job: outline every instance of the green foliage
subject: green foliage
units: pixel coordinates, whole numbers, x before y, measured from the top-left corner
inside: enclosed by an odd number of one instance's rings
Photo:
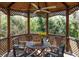
[[[1,39],[3,37],[7,37],[7,19],[6,15],[2,13],[1,17],[0,21],[1,19],[1,25],[0,23],[1,26],[1,30],[0,35]]]
[[[64,34],[65,36],[66,32],[66,26],[65,17],[63,16],[56,16],[49,18],[49,24],[48,22],[49,32],[51,34],[58,34],[63,35]]]
[[[24,34],[25,32],[24,28],[25,30],[25,22],[24,24],[25,20],[24,22],[25,18],[23,20],[22,18],[24,17],[20,16],[16,15],[17,16],[11,16],[11,26],[10,24],[11,28],[11,35]]]
[[[45,19],[43,17],[39,16],[40,17],[35,17],[31,18],[30,24],[31,30],[32,33],[43,32],[45,32],[45,26],[44,28],[45,24]]]
[[[35,18],[31,18],[30,24],[31,28],[30,29],[32,33],[36,33],[38,28],[38,17],[33,17]]]
[[[74,19],[74,17],[73,19],[71,15],[70,20],[70,25],[69,23],[70,28],[69,33],[70,31],[70,36],[77,38],[78,38],[78,24]]]
[[[45,31],[44,24],[45,26],[44,22],[45,24],[44,20],[46,20],[42,17],[37,16],[39,17],[38,22],[38,24],[39,26],[37,31],[41,32],[45,32]]]
[[[48,26],[49,34],[53,34],[66,35],[66,18],[67,17],[58,15],[56,16],[50,17],[48,22]],[[27,23],[25,22],[28,22],[24,20],[27,19],[25,17],[16,15],[17,16],[11,16],[11,22],[10,20],[11,23],[10,24],[11,28],[10,26],[11,30],[11,35],[23,34],[28,30],[24,29],[28,26],[26,25]],[[46,19],[45,18],[41,16],[39,16],[31,18],[30,25],[30,29],[32,33],[45,32],[45,28],[46,24],[45,26],[46,22]],[[71,17],[70,15],[69,22],[69,35],[73,37],[78,38],[79,33],[78,29],[79,30],[77,21],[75,21],[74,15],[73,13]],[[1,30],[0,37],[6,37],[7,35],[7,16],[4,14],[2,14],[1,19]]]

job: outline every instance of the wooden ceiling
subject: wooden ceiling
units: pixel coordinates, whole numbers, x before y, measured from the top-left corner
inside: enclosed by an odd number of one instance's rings
[[[51,6],[56,6],[56,8],[46,9],[51,12],[62,11],[66,9],[67,8],[71,9],[72,7],[77,6],[79,5],[79,3],[77,2],[0,2],[0,8],[9,8],[13,10],[21,11],[25,12],[23,11],[28,12],[28,11],[32,12],[36,10],[31,4],[32,3],[36,4],[39,8],[41,8]]]

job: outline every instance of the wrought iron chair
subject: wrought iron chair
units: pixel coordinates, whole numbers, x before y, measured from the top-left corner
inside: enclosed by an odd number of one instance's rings
[[[25,46],[25,43],[22,41],[20,41],[20,37],[17,37],[12,40],[13,46],[13,54],[16,58],[16,51],[17,53],[20,49],[21,51],[24,50]]]
[[[48,53],[44,56],[47,57],[64,57],[65,44],[60,44],[60,46],[58,47],[53,47],[56,49],[51,51],[52,52],[46,52]]]

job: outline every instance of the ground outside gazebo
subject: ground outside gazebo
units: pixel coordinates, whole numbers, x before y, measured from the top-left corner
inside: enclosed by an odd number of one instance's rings
[[[76,39],[77,38],[70,37],[70,34],[72,30],[73,29],[69,30],[71,25],[70,24],[70,20],[69,15],[70,15],[75,12],[75,11],[79,9],[79,3],[77,2],[0,2],[0,33],[1,31],[0,36],[0,56],[3,57],[79,57],[79,42],[78,38]],[[60,26],[56,28],[57,27],[54,27],[59,25],[55,25],[57,24],[59,24],[63,22],[63,21],[58,22],[56,23],[55,21],[54,19],[54,22],[52,22],[53,16],[58,16],[56,15],[61,15],[60,17],[61,19],[61,16],[64,16],[65,21],[64,24],[66,24],[62,27],[62,25]],[[72,33],[72,36],[77,35],[73,33]],[[49,23],[49,18],[51,18],[50,21],[50,26]],[[5,24],[2,23],[2,22],[4,19]],[[56,19],[56,21],[58,17],[53,18]],[[7,34],[1,34],[5,32]],[[52,28],[56,30],[54,30],[50,29]],[[73,30],[74,32],[77,30]],[[54,34],[54,33],[58,33],[58,34]],[[23,24],[20,23],[24,22],[23,23]],[[60,31],[59,29],[61,27]],[[5,14],[6,16],[3,15]],[[22,20],[24,19],[25,21]],[[1,30],[4,29],[6,30]],[[3,20],[1,20],[2,18]],[[59,31],[59,33],[57,32]],[[17,16],[18,15],[20,16]],[[21,20],[18,20],[19,19]],[[33,20],[34,19],[36,20]],[[7,36],[4,36],[5,35]]]

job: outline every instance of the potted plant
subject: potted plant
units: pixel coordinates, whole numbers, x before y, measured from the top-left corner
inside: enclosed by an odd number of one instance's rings
[[[39,35],[40,33],[41,41],[41,45],[43,45],[43,40],[46,35],[46,32],[40,32]]]

